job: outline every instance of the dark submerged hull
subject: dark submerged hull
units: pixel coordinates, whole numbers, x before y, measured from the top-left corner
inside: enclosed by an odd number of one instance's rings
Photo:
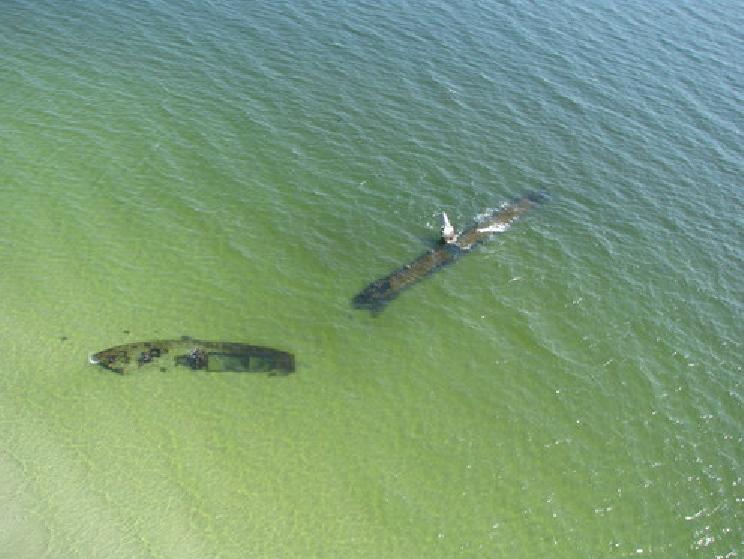
[[[185,337],[178,340],[157,340],[119,345],[94,354],[90,358],[90,362],[120,374],[127,374],[143,368],[166,371],[179,366],[210,372],[266,372],[272,374],[288,374],[294,372],[295,368],[294,356],[290,353],[272,348],[241,343],[198,340]]]
[[[368,310],[376,314],[382,311],[385,305],[396,297],[405,289],[445,266],[449,265],[496,233],[501,232],[535,205],[543,201],[546,196],[544,193],[531,193],[519,199],[513,203],[493,213],[460,234],[456,242],[451,244],[439,244],[434,248],[427,251],[411,262],[385,276],[374,281],[352,299],[352,304],[355,308]]]

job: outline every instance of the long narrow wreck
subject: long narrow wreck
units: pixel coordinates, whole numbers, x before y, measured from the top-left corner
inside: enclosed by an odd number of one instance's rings
[[[295,371],[295,360],[291,353],[267,347],[251,345],[242,343],[198,340],[185,336],[177,340],[158,340],[128,343],[103,350],[90,356],[90,363],[120,374],[128,374],[140,369],[158,369],[164,372],[175,367],[185,367],[196,371],[219,372],[264,372],[274,375],[285,375]]]
[[[352,299],[352,304],[355,308],[368,310],[375,314],[381,312],[387,303],[399,295],[402,291],[436,271],[452,263],[495,234],[505,231],[510,225],[530,209],[545,200],[546,194],[542,192],[529,193],[510,204],[490,214],[468,229],[458,235],[444,212],[442,234],[437,246],[427,251],[411,262],[387,275],[372,282]]]

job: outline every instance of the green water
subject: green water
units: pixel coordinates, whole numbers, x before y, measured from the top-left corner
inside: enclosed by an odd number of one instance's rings
[[[744,256],[742,7],[735,2],[570,3],[538,7],[526,2],[292,2],[255,6],[236,2],[60,3],[10,0],[0,12],[0,557],[371,557],[736,557],[744,554],[742,365]],[[295,353],[298,371],[287,378],[178,372],[119,376],[87,364],[88,354],[120,343],[185,335],[274,346]],[[527,190],[550,191],[551,199],[479,250],[402,294],[377,317],[351,308],[350,300],[363,286],[417,256],[436,237],[442,209],[461,227]]]

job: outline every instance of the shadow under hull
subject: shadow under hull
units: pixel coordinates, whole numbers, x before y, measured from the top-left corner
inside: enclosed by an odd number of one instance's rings
[[[532,207],[542,202],[547,196],[543,193],[529,193],[511,204],[494,212],[460,234],[456,242],[449,244],[441,243],[407,264],[387,275],[374,281],[352,299],[353,308],[368,310],[375,314],[381,312],[387,304],[404,290],[436,271],[452,263],[495,234],[505,231],[510,224],[518,219]]]
[[[272,348],[241,343],[198,340],[185,337],[178,340],[157,340],[124,344],[107,349],[94,354],[90,358],[90,362],[101,366],[106,369],[121,374],[128,374],[143,368],[160,370],[164,372],[176,367],[186,367],[190,369],[211,372],[264,372],[276,375],[293,373],[295,369],[294,356],[290,353]]]

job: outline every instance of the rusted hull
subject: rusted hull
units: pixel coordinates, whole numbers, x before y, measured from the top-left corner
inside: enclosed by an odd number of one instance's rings
[[[399,295],[402,291],[440,269],[452,263],[495,234],[505,230],[531,208],[546,198],[544,193],[531,193],[489,215],[470,228],[462,232],[455,243],[449,244],[440,243],[435,247],[427,251],[411,262],[389,274],[374,281],[352,299],[352,304],[355,308],[368,310],[376,314],[382,310],[386,304]]]
[[[358,309],[365,309],[375,313],[381,312],[385,305],[396,297],[404,290],[439,269],[454,262],[459,257],[461,250],[457,245],[442,245],[426,252],[411,262],[388,275],[374,281],[352,299],[353,306]]]
[[[181,366],[196,370],[211,372],[266,372],[272,374],[288,374],[294,372],[295,368],[294,356],[290,353],[272,348],[241,343],[198,340],[185,337],[178,340],[157,340],[125,344],[113,347],[94,354],[90,358],[91,363],[120,374],[128,374],[141,369],[151,369],[165,371]]]

